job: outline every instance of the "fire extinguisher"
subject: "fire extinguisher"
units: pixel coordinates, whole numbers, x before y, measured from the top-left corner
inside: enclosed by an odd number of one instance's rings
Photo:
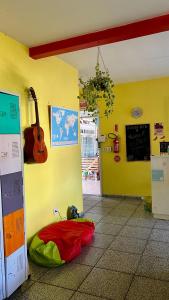
[[[110,139],[113,139],[113,152],[115,153],[119,153],[120,149],[120,143],[118,133],[118,126],[116,123],[115,128],[115,133],[109,133],[108,136]]]
[[[119,139],[117,135],[113,140],[113,152],[115,153],[119,153]]]

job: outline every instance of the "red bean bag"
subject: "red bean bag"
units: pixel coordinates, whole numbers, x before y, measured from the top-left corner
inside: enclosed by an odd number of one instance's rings
[[[72,220],[59,221],[59,222],[52,224],[51,224],[41,230],[38,234],[39,239],[43,241],[46,244],[51,241],[55,243],[56,244],[60,254],[61,259],[67,262],[71,261],[74,258],[79,255],[81,251],[81,247],[84,246],[88,245],[91,243],[94,232],[95,227],[93,222],[85,219],[76,219]]]

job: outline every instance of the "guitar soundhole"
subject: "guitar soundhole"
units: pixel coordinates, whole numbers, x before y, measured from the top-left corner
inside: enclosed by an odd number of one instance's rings
[[[40,154],[45,152],[43,151],[45,150],[38,150],[38,154],[39,152]]]

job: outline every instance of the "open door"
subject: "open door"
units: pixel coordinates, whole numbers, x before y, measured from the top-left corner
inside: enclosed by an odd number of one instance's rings
[[[97,122],[94,122],[92,117],[86,116],[81,116],[80,120],[81,140],[81,146],[82,168],[82,180],[83,194],[98,195],[102,194],[101,193],[100,182],[100,161],[98,144],[97,140],[98,132],[98,127]]]

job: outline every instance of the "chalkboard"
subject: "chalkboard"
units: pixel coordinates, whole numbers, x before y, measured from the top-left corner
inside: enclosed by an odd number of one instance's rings
[[[127,161],[149,161],[150,159],[150,125],[148,124],[139,124],[137,125],[127,125],[126,128],[126,145]]]

